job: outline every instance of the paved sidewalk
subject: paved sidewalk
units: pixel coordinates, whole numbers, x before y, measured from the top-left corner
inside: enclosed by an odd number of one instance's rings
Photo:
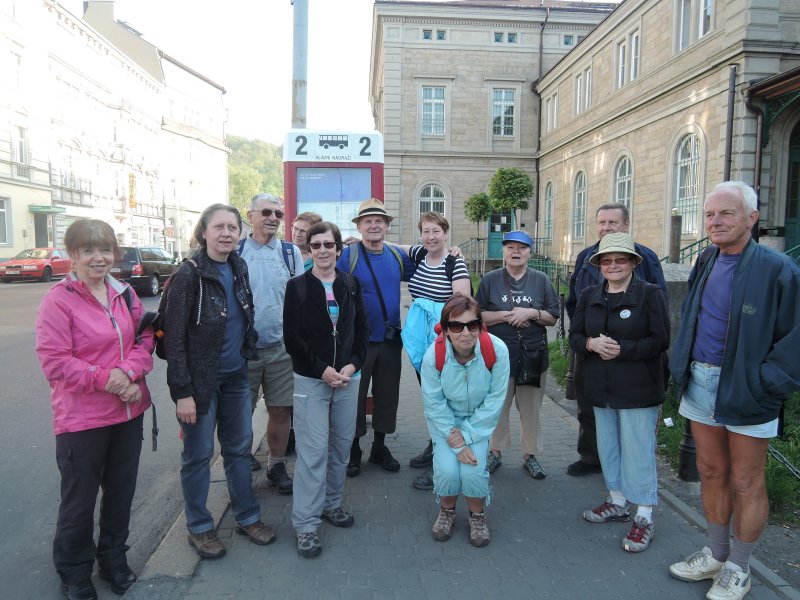
[[[486,512],[493,541],[486,549],[473,548],[468,542],[467,510],[461,500],[454,535],[448,543],[435,542],[429,533],[438,508],[432,493],[413,489],[410,482],[420,471],[407,467],[409,458],[420,452],[427,442],[418,384],[405,358],[397,433],[387,437],[387,444],[403,466],[398,473],[388,473],[365,461],[360,477],[348,480],[343,506],[354,514],[357,523],[350,529],[337,529],[324,522],[319,532],[324,551],[319,558],[307,560],[298,556],[291,521],[291,497],[281,496],[265,484],[263,470],[257,474],[255,485],[266,522],[276,528],[277,540],[267,547],[258,547],[234,532],[230,510],[223,515],[217,531],[229,550],[224,559],[200,562],[192,578],[187,565],[170,574],[171,564],[197,565],[180,520],[164,541],[171,551],[158,553],[125,598],[248,599],[362,598],[465,599],[507,598],[612,599],[624,598],[703,599],[711,582],[684,583],[669,577],[667,564],[700,548],[705,541],[701,531],[664,501],[654,511],[656,536],[647,552],[629,555],[620,546],[630,524],[589,524],[581,518],[582,511],[601,502],[606,492],[600,475],[578,478],[565,475],[566,466],[577,458],[575,451],[577,424],[574,418],[546,397],[543,411],[544,451],[539,458],[548,476],[539,482],[526,475],[518,449],[504,452],[503,465],[492,477],[493,499]],[[786,588],[779,592],[756,579],[748,600],[800,597],[794,589]],[[516,410],[512,410],[512,438],[518,445],[519,431]],[[361,443],[368,452],[371,433]]]

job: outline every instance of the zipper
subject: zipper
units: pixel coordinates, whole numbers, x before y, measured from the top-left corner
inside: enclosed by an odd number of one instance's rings
[[[111,303],[110,301],[108,307],[105,306],[92,296],[92,297],[109,316],[112,326],[117,334],[119,342],[120,356],[120,361],[124,360],[124,343],[122,333],[115,318],[110,309]],[[131,413],[130,402],[125,402],[127,417],[129,421],[131,418]],[[112,300],[116,297],[116,295]]]

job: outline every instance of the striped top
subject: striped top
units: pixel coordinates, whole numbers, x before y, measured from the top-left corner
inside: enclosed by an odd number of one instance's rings
[[[408,286],[412,299],[425,298],[437,302],[446,302],[453,293],[451,282],[447,277],[445,261],[446,255],[438,266],[429,266],[425,259],[420,261],[414,274],[409,281]],[[465,261],[461,258],[456,258],[453,274],[453,281],[463,279],[469,279],[469,274]],[[418,253],[424,247],[420,245],[413,245],[409,254],[412,261],[416,263]]]
[[[339,307],[334,295],[333,286],[333,282],[322,282],[326,296],[326,301],[329,314],[333,326],[335,331],[337,325],[339,314]]]

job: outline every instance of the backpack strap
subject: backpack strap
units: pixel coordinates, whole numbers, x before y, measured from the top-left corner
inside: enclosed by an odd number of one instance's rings
[[[391,244],[385,244],[396,258],[399,264],[400,272],[401,277],[400,278],[402,282],[404,275],[404,262],[401,255],[399,250]]]
[[[453,279],[455,266],[456,262],[456,258],[450,254],[448,254],[445,260],[445,270],[448,280],[452,283]]]
[[[359,258],[360,249],[359,248],[360,244],[351,244],[349,247],[349,273],[353,273]],[[404,262],[399,250],[390,244],[386,243],[385,245],[395,257],[399,264],[401,279],[402,281],[404,274]],[[424,258],[425,254],[422,254],[417,263]]]
[[[446,337],[439,322],[434,326],[434,330],[437,334],[435,342],[435,363],[436,369],[440,372],[442,372],[444,366],[446,355]]]
[[[284,240],[280,240],[282,248],[282,253],[283,259],[290,273],[290,278],[294,278],[296,270],[294,249],[294,245],[290,242]]]
[[[241,256],[246,242],[246,238],[244,238],[239,240],[237,247],[238,254]]]
[[[349,273],[353,273],[357,263],[359,256],[360,251],[359,248],[360,244],[352,244],[348,247],[349,253]]]

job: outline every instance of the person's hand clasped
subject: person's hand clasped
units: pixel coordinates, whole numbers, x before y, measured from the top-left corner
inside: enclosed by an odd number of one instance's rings
[[[538,313],[537,309],[518,307],[514,307],[508,314],[506,320],[512,326],[520,328],[524,327],[528,327],[533,319]]]
[[[135,383],[131,383],[119,396],[123,402],[136,402],[140,401],[142,397],[141,392],[139,385]]]
[[[128,387],[132,383],[127,374],[118,367],[113,369],[109,372],[109,376],[105,387],[105,391],[115,395],[121,395]]]
[[[478,461],[470,447],[466,446],[457,454],[457,459],[463,464],[472,466],[476,466]]]
[[[350,376],[345,374],[345,369],[349,370],[348,367],[352,367],[352,365],[346,365],[341,372],[337,372],[333,367],[327,367],[322,375],[322,380],[333,388],[341,388],[346,387],[350,380]],[[351,371],[350,374],[355,371]]]
[[[189,425],[195,425],[197,416],[196,409],[196,404],[192,396],[189,397],[178,399],[176,403],[176,414],[179,421]]]
[[[458,428],[453,428],[450,433],[447,440],[450,447],[455,449],[466,445],[463,435]]]
[[[600,336],[596,338],[591,338],[590,345],[591,350],[599,355],[602,360],[611,360],[619,356],[620,352],[620,346],[618,342],[610,337],[600,334]]]

